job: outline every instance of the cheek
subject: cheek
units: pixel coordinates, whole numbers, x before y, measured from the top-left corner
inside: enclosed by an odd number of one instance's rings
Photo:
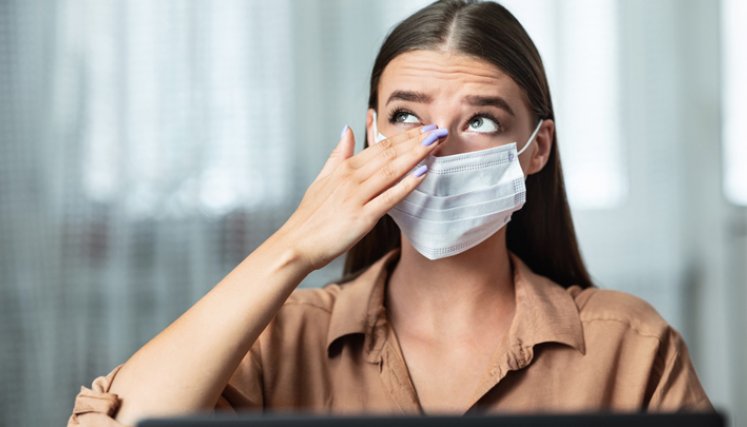
[[[521,168],[525,176],[535,172],[532,168],[531,170],[532,164],[532,157],[533,151],[528,152],[523,154],[520,158],[520,162]]]

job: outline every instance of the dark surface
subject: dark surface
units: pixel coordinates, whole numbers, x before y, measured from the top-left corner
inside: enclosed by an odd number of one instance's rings
[[[271,427],[339,427],[346,426],[369,427],[380,426],[395,427],[456,426],[479,427],[485,426],[528,427],[542,427],[546,426],[561,427],[609,426],[662,427],[725,427],[724,417],[718,413],[638,414],[601,414],[563,415],[507,415],[503,416],[483,415],[424,417],[370,416],[338,416],[267,415],[253,414],[227,415],[205,415],[175,418],[146,420],[139,423],[137,427],[229,427],[248,426]]]

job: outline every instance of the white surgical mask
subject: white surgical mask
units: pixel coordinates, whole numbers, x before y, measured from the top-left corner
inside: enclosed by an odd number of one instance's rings
[[[421,163],[428,166],[428,174],[417,188],[388,212],[416,250],[424,256],[432,260],[443,258],[461,253],[481,243],[494,234],[510,221],[512,213],[520,209],[524,205],[526,198],[525,178],[519,162],[519,157],[534,140],[541,126],[541,119],[524,147],[518,153],[516,142],[488,149],[441,157],[429,156]],[[377,143],[387,138],[378,132],[376,115],[374,111],[373,130]]]

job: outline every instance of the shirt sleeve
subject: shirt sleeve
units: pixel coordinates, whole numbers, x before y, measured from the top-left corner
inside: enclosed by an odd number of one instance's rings
[[[243,410],[262,410],[264,406],[264,402],[262,366],[260,354],[260,342],[266,332],[260,337],[251,349],[242,360],[223,391],[215,407],[216,411],[233,412],[238,409]]]
[[[114,419],[121,403],[120,399],[117,394],[109,392],[112,382],[123,365],[119,365],[111,371],[108,375],[99,377],[94,380],[90,389],[83,386],[75,399],[73,412],[68,421],[68,427],[87,426],[118,427],[126,427]],[[215,411],[228,412],[235,412],[236,408],[247,409],[262,409],[263,400],[261,367],[258,355],[260,345],[255,345],[246,355],[224,389],[215,405]]]
[[[648,407],[650,411],[673,412],[677,411],[714,412],[713,407],[701,385],[690,359],[688,351],[683,339],[675,330],[669,328],[668,336],[662,343],[659,356],[654,365],[649,388],[651,392]]]
[[[80,391],[76,397],[72,414],[68,421],[68,427],[77,426],[87,426],[124,427],[124,425],[114,420],[113,417],[116,413],[120,405],[120,400],[117,395],[109,392],[113,379],[119,371],[122,365],[115,367],[108,375],[99,377],[94,380],[90,389],[82,386]]]

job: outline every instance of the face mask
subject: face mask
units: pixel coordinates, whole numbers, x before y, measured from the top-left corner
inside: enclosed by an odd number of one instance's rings
[[[388,212],[416,250],[427,258],[434,260],[458,254],[474,247],[493,235],[510,221],[512,213],[522,208],[526,199],[525,177],[519,162],[519,157],[535,139],[541,125],[541,120],[520,152],[515,142],[494,148],[442,157],[429,156],[421,163],[428,166],[428,174],[417,188]],[[373,129],[377,143],[387,138],[377,130],[377,117],[374,111]]]

